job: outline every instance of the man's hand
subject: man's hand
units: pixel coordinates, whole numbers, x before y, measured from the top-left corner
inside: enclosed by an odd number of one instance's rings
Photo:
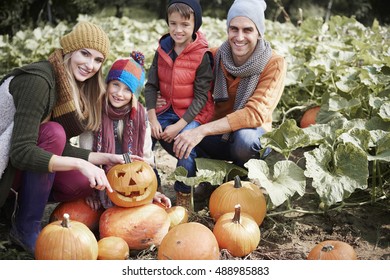
[[[184,131],[177,136],[176,136],[174,140],[173,151],[175,153],[176,157],[180,159],[189,157],[190,153],[195,146],[201,142],[204,137],[200,132],[199,127],[196,128]]]

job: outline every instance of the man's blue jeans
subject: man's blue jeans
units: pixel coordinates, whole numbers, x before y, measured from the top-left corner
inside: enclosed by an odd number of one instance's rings
[[[260,159],[260,153],[261,149],[260,139],[266,132],[263,128],[259,127],[260,128],[251,128],[241,129],[231,133],[228,141],[223,140],[221,135],[214,135],[205,137],[197,146],[196,150],[198,157],[202,157],[216,159],[231,161],[237,165],[243,167],[245,163],[251,159]],[[262,156],[264,158],[270,153],[270,149],[267,149]]]

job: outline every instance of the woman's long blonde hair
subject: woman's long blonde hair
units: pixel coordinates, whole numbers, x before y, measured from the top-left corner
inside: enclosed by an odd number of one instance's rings
[[[102,110],[102,101],[105,94],[106,89],[106,85],[104,80],[102,70],[102,66],[95,75],[83,82],[77,82],[74,77],[73,73],[71,69],[70,60],[72,53],[69,53],[64,56],[64,64],[65,70],[71,89],[76,109],[77,114],[80,120],[84,125],[86,130],[96,131],[98,129],[101,122]]]

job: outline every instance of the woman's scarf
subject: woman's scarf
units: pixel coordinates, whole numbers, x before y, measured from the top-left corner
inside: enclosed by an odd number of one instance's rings
[[[234,63],[233,57],[229,43],[226,40],[217,51],[215,57],[215,83],[213,96],[216,103],[228,100],[228,92],[226,78],[225,78],[222,66],[226,69],[227,72],[236,77],[240,77],[241,79],[237,91],[233,109],[235,111],[243,108],[256,89],[260,76],[262,72],[272,56],[272,50],[269,42],[260,38],[253,53],[243,65],[237,67]],[[229,134],[225,134],[223,137],[224,140],[228,140]]]
[[[77,113],[72,93],[70,84],[68,80],[63,62],[63,57],[61,49],[57,49],[49,56],[48,61],[52,64],[55,73],[56,81],[57,102],[53,110],[52,117],[53,120],[59,123],[63,126],[65,131],[68,138],[76,136],[85,131],[84,126]]]

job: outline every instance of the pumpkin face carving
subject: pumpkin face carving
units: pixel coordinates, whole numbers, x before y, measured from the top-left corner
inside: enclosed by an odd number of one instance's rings
[[[123,207],[133,207],[143,205],[152,202],[154,196],[157,190],[157,177],[150,165],[145,162],[139,161],[135,161],[130,163],[116,165],[111,168],[107,174],[108,180],[113,190],[112,193],[107,191],[108,196],[115,205]]]

